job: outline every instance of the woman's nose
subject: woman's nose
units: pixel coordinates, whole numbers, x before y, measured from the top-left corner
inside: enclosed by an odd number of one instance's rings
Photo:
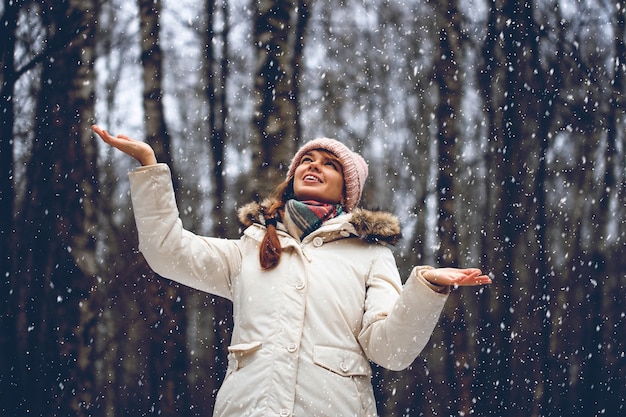
[[[308,167],[310,170],[314,170],[319,171],[320,169],[320,165],[318,161],[311,161],[308,166]]]

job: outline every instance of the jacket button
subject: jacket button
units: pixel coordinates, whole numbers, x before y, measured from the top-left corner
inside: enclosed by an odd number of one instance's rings
[[[304,282],[300,281],[295,284],[295,288],[298,290],[300,290],[304,289],[305,285],[304,286]]]
[[[342,372],[346,373],[349,369],[346,363],[342,361],[340,364],[340,368]]]
[[[350,235],[350,233],[348,231],[344,230],[343,229],[340,233],[341,236],[344,237],[349,237]]]
[[[318,236],[313,239],[313,245],[316,247],[318,247],[322,246],[324,242],[322,238]]]
[[[296,351],[297,349],[297,344],[295,343],[290,343],[287,347],[288,352],[292,353]]]
[[[281,409],[279,414],[280,416],[281,417],[289,417],[291,414],[289,410],[287,409]]]

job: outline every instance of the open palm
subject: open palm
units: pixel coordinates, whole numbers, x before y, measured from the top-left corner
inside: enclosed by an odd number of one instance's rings
[[[96,125],[92,125],[92,129],[97,135],[101,137],[104,142],[114,147],[138,160],[143,165],[149,165],[157,163],[154,151],[150,145],[144,142],[135,140],[125,135],[112,136],[107,130],[103,129]]]
[[[442,285],[470,286],[479,285],[490,284],[492,281],[490,277],[482,273],[481,269],[475,268],[467,268],[463,269],[459,268],[435,268],[437,269],[428,270],[423,272],[423,277],[433,284]]]

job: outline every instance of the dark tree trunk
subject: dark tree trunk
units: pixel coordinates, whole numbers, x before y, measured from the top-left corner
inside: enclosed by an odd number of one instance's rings
[[[615,213],[611,207],[611,201],[615,200],[619,202],[624,202],[624,183],[619,180],[624,178],[624,171],[622,167],[619,178],[616,173],[620,171],[619,153],[617,151],[620,137],[622,150],[624,143],[623,127],[626,102],[624,98],[626,83],[625,77],[626,43],[625,39],[626,31],[626,1],[616,0],[614,10],[614,57],[613,79],[608,121],[607,144],[605,155],[606,164],[604,178],[605,192],[601,198],[600,223],[606,232],[613,216],[618,217],[624,214],[624,206]],[[621,304],[626,297],[626,286],[613,278],[623,271],[623,267],[617,266],[611,259],[621,259],[621,265],[625,263],[624,257],[618,257],[610,250],[611,244],[605,240],[603,249],[606,253],[605,265],[613,265],[614,269],[607,267],[606,274],[599,279],[604,280],[602,298],[607,301],[602,303],[604,310],[600,316],[610,318],[607,324],[602,324],[602,340],[614,340],[615,334],[625,334],[625,327],[623,318],[617,317]],[[610,347],[605,354],[599,355],[605,359],[605,375],[614,369],[618,371],[611,380],[607,388],[602,390],[600,397],[601,404],[606,404],[606,415],[616,415],[623,411],[623,405],[613,400],[612,392],[619,392],[621,388],[620,381],[626,380],[626,355],[622,354],[626,351],[626,339],[622,338],[615,343],[610,343]],[[623,224],[620,231],[616,232],[618,236],[623,236]],[[602,387],[602,382],[597,384]]]
[[[147,289],[144,304],[149,311],[148,318],[148,330],[153,332],[147,347],[149,354],[147,358],[149,392],[151,402],[158,411],[164,415],[174,415],[182,409],[188,409],[188,400],[186,378],[188,367],[186,344],[187,323],[184,309],[186,289],[166,279],[155,276],[155,280],[144,280]],[[154,149],[158,161],[167,163],[171,168],[175,191],[178,190],[179,181],[173,164],[171,139],[168,131],[164,113],[162,80],[163,56],[160,44],[160,22],[161,0],[138,0],[140,15],[141,39],[141,58],[144,89],[143,100],[146,140]],[[146,277],[154,275],[146,270]]]
[[[438,43],[439,51],[435,69],[435,79],[439,94],[436,111],[438,163],[436,183],[438,212],[437,223],[437,236],[439,240],[437,255],[437,265],[444,267],[460,267],[455,196],[456,194],[455,180],[458,169],[457,139],[459,135],[458,121],[460,112],[462,91],[459,66],[462,61],[461,34],[461,18],[458,8],[458,4],[455,0],[438,2],[438,18],[441,23]],[[448,355],[445,365],[445,387],[448,391],[447,397],[457,399],[449,405],[451,414],[468,414],[472,408],[471,382],[472,380],[471,369],[468,365],[470,355],[464,312],[465,308],[462,296],[458,295],[451,298],[442,316],[443,344],[447,347]]]
[[[505,260],[495,258],[495,254],[502,254],[499,241],[504,237],[501,231],[501,212],[505,210],[500,188],[507,175],[501,170],[502,162],[499,157],[504,146],[504,122],[502,108],[505,101],[503,96],[506,64],[500,36],[504,29],[505,21],[501,11],[504,6],[505,0],[490,0],[487,33],[482,50],[482,67],[479,73],[479,82],[484,100],[487,120],[487,151],[485,155],[486,170],[489,174],[485,192],[488,210],[485,214],[485,233],[481,233],[483,253],[482,264],[490,269],[497,280],[493,286],[492,298],[486,300],[488,321],[495,325],[482,329],[486,340],[491,341],[491,346],[483,347],[478,353],[480,366],[484,368],[477,374],[476,383],[478,387],[492,387],[490,401],[477,404],[478,414],[494,412],[501,414],[508,414],[507,382],[510,376],[510,348],[504,336],[495,324],[500,323],[510,326],[510,322],[506,323],[506,312],[511,300],[507,294],[512,279]],[[494,373],[488,365],[494,361],[494,350],[498,355],[499,366]]]
[[[255,23],[254,41],[257,53],[257,67],[255,77],[255,106],[254,119],[253,166],[256,172],[250,190],[253,197],[265,197],[271,189],[283,180],[288,165],[295,151],[295,144],[300,140],[296,136],[298,119],[297,102],[297,82],[293,82],[301,58],[295,54],[302,52],[303,39],[294,39],[294,23],[305,28],[307,15],[296,14],[296,3],[292,0],[265,0],[255,3]],[[304,30],[300,29],[296,33],[303,34]]]
[[[4,0],[4,12],[0,21],[0,37],[3,41],[0,46],[0,102],[2,106],[0,113],[0,214],[0,273],[0,294],[4,294],[0,300],[0,359],[0,391],[3,397],[4,409],[10,413],[17,413],[19,401],[18,388],[13,382],[19,377],[15,366],[18,362],[18,353],[15,341],[16,327],[16,310],[19,303],[18,294],[16,290],[19,286],[12,267],[13,252],[16,238],[14,234],[14,204],[15,200],[13,151],[14,147],[13,129],[15,122],[15,114],[13,98],[17,77],[15,65],[16,31],[18,14],[24,2]]]
[[[65,45],[43,65],[32,151],[26,174],[27,192],[16,229],[22,238],[16,246],[16,274],[18,278],[21,303],[17,308],[18,348],[22,355],[16,364],[19,373],[20,403],[33,414],[85,415],[92,399],[95,372],[92,368],[92,354],[94,315],[90,310],[91,293],[99,267],[95,258],[95,241],[97,193],[96,150],[88,127],[93,121],[93,87],[95,82],[93,67],[96,4],[90,1],[70,1],[63,4],[45,3],[41,14],[49,42]]]
[[[217,43],[216,34],[213,28],[216,5],[214,0],[206,0],[207,29],[204,37],[205,51],[205,93],[209,107],[208,114],[210,137],[209,143],[213,161],[213,175],[212,180],[214,185],[213,196],[214,204],[212,213],[214,237],[226,237],[227,233],[226,215],[225,210],[226,188],[224,172],[226,136],[226,121],[228,113],[226,102],[226,82],[228,70],[228,60],[227,39],[229,24],[226,4],[223,8],[225,24],[222,34],[222,46],[219,59],[213,47]]]
[[[142,75],[144,89],[143,96],[144,122],[146,133],[146,141],[153,147],[158,161],[168,164],[174,173],[172,161],[171,140],[166,123],[163,104],[163,54],[160,45],[160,24],[161,0],[137,0],[140,14]],[[176,186],[178,182],[176,174],[172,176]]]
[[[227,198],[225,167],[228,110],[227,101],[227,80],[229,68],[228,41],[230,26],[227,2],[222,2],[223,29],[221,33],[221,51],[215,51],[214,45],[219,44],[219,36],[214,30],[216,7],[216,0],[206,0],[207,26],[204,39],[205,46],[204,63],[206,80],[204,89],[208,104],[209,138],[210,151],[213,161],[213,192],[212,196],[213,206],[211,215],[212,223],[211,236],[226,238],[229,233],[229,225],[226,202]],[[232,305],[230,301],[219,297],[197,297],[203,304],[198,305],[203,314],[211,313],[212,318],[213,340],[214,348],[206,358],[207,362],[206,372],[200,371],[206,380],[203,391],[211,395],[211,408],[213,407],[215,395],[220,386],[227,367],[227,348],[229,344],[232,327]]]
[[[556,371],[550,348],[550,342],[552,330],[551,312],[554,307],[555,287],[552,283],[553,275],[550,269],[549,254],[547,198],[549,140],[555,127],[555,111],[563,80],[558,67],[562,60],[563,42],[563,34],[562,27],[555,28],[557,40],[556,55],[552,61],[543,60],[540,52],[543,35],[539,24],[534,21],[532,4],[526,13],[530,36],[528,40],[531,54],[531,65],[533,76],[528,85],[536,92],[537,100],[527,103],[533,109],[537,125],[538,159],[537,171],[534,180],[535,211],[536,223],[535,232],[537,247],[537,255],[530,267],[536,271],[537,279],[533,280],[533,293],[541,295],[532,303],[535,313],[534,322],[541,323],[540,330],[536,343],[537,361],[534,377],[539,381],[535,394],[534,414],[539,415],[549,415],[553,398],[553,375]],[[554,1],[555,16],[560,17],[559,1]]]

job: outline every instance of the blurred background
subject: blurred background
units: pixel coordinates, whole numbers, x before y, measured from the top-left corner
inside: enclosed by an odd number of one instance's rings
[[[625,0],[136,0],[2,0],[0,16],[0,416],[209,416],[225,370],[232,309],[227,301],[174,284],[152,273],[138,251],[126,173],[138,166],[134,160],[104,146],[89,130],[92,123],[152,143],[159,160],[171,165],[184,226],[198,234],[235,238],[240,234],[235,208],[264,195],[285,176],[286,166],[300,143],[319,136],[335,137],[365,155],[371,171],[362,206],[395,212],[403,222],[403,239],[394,250],[403,278],[417,264],[482,268],[494,278],[492,286],[454,289],[429,346],[407,371],[391,372],[375,367],[374,383],[380,416],[626,416],[625,94]]]

